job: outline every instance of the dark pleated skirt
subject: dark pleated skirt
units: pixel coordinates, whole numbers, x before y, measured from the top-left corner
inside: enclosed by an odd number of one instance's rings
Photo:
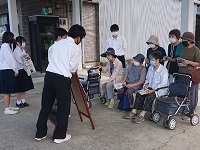
[[[0,94],[9,94],[18,92],[16,90],[16,77],[14,75],[14,71],[11,69],[7,69],[5,70],[0,70]]]
[[[28,91],[32,89],[34,89],[34,87],[31,76],[28,76],[25,70],[24,69],[20,69],[22,70],[19,70],[19,73],[17,77],[16,78],[16,88],[17,86],[16,91],[19,92],[24,92]]]

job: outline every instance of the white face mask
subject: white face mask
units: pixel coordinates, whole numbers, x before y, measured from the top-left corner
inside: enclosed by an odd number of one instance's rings
[[[169,38],[169,41],[172,43],[176,43],[176,38]]]
[[[112,36],[118,37],[117,36],[119,35],[119,31],[114,31],[116,32],[111,32]]]
[[[151,48],[155,48],[157,46],[154,44],[149,44],[150,49]]]
[[[25,47],[26,45],[26,43],[24,41],[22,44],[22,47]]]
[[[133,63],[135,66],[139,66],[141,64],[139,62],[133,61]]]

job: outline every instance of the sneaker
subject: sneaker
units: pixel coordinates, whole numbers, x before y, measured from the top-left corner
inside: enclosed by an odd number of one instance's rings
[[[144,117],[143,116],[139,114],[133,121],[134,123],[138,123],[139,124],[144,121]]]
[[[9,108],[10,109],[5,109],[4,112],[4,114],[11,115],[18,113],[18,111],[13,110]]]
[[[71,135],[67,134],[66,133],[66,137],[63,139],[54,139],[54,143],[55,143],[59,144],[68,140],[71,139]]]
[[[110,101],[108,101],[103,105],[108,106],[110,103]]]
[[[24,103],[17,104],[16,102],[16,107],[22,108],[26,107],[22,104]]]
[[[35,140],[40,141],[46,138],[47,136],[47,135],[41,138],[39,138],[35,137]]]
[[[113,102],[115,103],[109,103],[108,108],[114,108],[114,107],[117,102]]]
[[[10,106],[9,107],[10,109],[16,111],[20,110],[19,109],[18,107]]]
[[[123,117],[126,119],[133,119],[137,117],[137,114],[131,111],[130,113],[129,113],[125,116]]]
[[[28,107],[29,105],[29,104],[25,102],[21,104],[25,107]]]

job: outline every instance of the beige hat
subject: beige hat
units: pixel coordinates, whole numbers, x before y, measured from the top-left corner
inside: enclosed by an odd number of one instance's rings
[[[149,39],[146,43],[148,44],[152,43],[158,46],[159,46],[158,39],[158,37],[154,35],[151,35]]]

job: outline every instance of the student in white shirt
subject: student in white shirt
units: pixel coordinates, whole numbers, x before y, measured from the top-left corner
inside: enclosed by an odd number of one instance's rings
[[[111,37],[107,39],[107,44],[109,49],[110,47],[114,49],[115,51],[115,55],[116,53],[117,57],[122,63],[123,68],[125,68],[125,52],[127,49],[127,44],[126,39],[122,36],[119,35],[119,26],[116,24],[112,24],[114,25],[111,25],[110,29],[111,33]]]
[[[26,54],[25,48],[26,44],[26,40],[21,36],[17,36],[15,41],[16,43],[16,48],[14,50],[13,54],[14,58],[16,61],[17,68],[19,71],[19,73],[17,77],[16,78],[17,92],[16,96],[17,100],[16,105],[17,107],[22,108],[29,106],[25,99],[26,97],[26,91],[28,91],[32,89],[34,89],[34,87],[31,76],[28,76],[25,70],[24,69],[23,63],[21,57]]]
[[[69,30],[67,39],[63,39],[56,42],[51,46],[51,52],[48,56],[49,63],[47,68],[45,77],[44,82],[44,86],[42,94],[42,101],[41,110],[38,118],[37,125],[37,129],[35,139],[39,141],[46,138],[47,134],[47,123],[48,117],[51,111],[55,98],[57,101],[57,106],[58,104],[56,119],[57,117],[57,124],[53,135],[53,139],[55,143],[60,143],[69,140],[72,135],[66,134],[68,125],[68,117],[70,112],[71,96],[70,88],[72,73],[77,70],[81,53],[80,47],[78,45],[81,41],[86,35],[85,29],[80,25],[75,24]]]
[[[4,99],[5,105],[4,114],[9,114],[9,115],[17,113],[19,108],[13,107],[10,106],[10,103],[11,93],[16,93],[16,81],[15,77],[18,75],[18,71],[15,60],[12,54],[12,51],[10,46],[14,41],[14,34],[11,32],[4,32],[2,39],[2,43],[0,51],[0,94],[4,94]]]
[[[161,58],[162,60],[162,56],[161,52],[158,51],[154,52],[150,55],[150,65],[151,65],[148,70],[146,78],[143,89],[148,91],[143,95],[141,95],[138,93],[136,94],[136,98],[133,109],[130,113],[130,117],[135,119],[132,121],[135,123],[142,123],[140,122],[144,121],[144,117],[147,111],[151,111],[152,105],[156,96],[161,96],[166,95],[168,91],[167,88],[163,88],[168,86],[168,70],[161,64],[160,63]],[[138,110],[142,110],[140,114],[137,115],[136,112]],[[156,92],[156,89],[160,89],[158,88],[162,88],[164,89],[161,89]]]

